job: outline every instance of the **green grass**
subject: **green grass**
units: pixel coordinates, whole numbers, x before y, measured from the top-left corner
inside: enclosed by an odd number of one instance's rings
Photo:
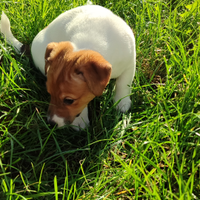
[[[0,199],[4,200],[23,199],[32,199],[36,200],[47,199],[78,200],[153,199],[157,200],[172,199],[200,199],[200,71],[200,4],[198,0],[191,1],[187,0],[159,0],[155,1],[151,0],[142,1],[136,0],[107,1],[97,0],[92,3],[105,6],[124,19],[131,27],[136,36],[137,52],[137,72],[132,87],[132,105],[129,113],[123,114],[117,112],[111,98],[114,83],[112,80],[103,95],[93,100],[90,105],[90,112],[91,126],[87,129],[80,132],[75,131],[69,127],[62,129],[51,129],[46,123],[46,113],[50,98],[45,87],[45,78],[34,67],[32,60],[24,55],[19,57],[1,36],[0,45],[0,182]],[[23,43],[30,44],[36,34],[46,26],[56,17],[64,11],[87,3],[82,0],[73,1],[55,0],[5,0],[0,2],[0,11],[4,10],[11,22],[13,34]]]

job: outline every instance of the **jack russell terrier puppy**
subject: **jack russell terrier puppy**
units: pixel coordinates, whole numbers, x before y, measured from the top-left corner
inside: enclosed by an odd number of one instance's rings
[[[107,9],[97,5],[85,5],[67,11],[60,15],[54,20],[44,29],[37,34],[32,43],[31,50],[32,57],[36,67],[47,77],[46,87],[48,92],[51,96],[50,104],[48,109],[47,120],[50,124],[56,124],[60,127],[66,124],[72,124],[76,130],[83,129],[89,124],[87,104],[96,96],[100,96],[103,92],[110,79],[116,79],[116,85],[114,99],[115,102],[119,101],[117,107],[121,112],[125,112],[130,108],[131,104],[130,95],[131,91],[130,87],[135,74],[136,62],[136,51],[134,34],[129,26],[120,18]],[[10,21],[6,15],[2,12],[1,21],[1,31],[7,42],[13,46],[15,50],[21,53],[23,45],[13,35],[10,29]]]

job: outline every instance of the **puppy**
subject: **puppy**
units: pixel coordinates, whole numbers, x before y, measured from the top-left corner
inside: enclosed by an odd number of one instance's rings
[[[134,77],[136,65],[136,54],[135,39],[130,27],[119,17],[114,14],[109,10],[100,6],[94,5],[85,5],[67,11],[60,15],[54,20],[44,29],[37,34],[32,43],[31,50],[32,57],[36,67],[47,77],[46,87],[48,92],[51,96],[51,100],[48,110],[47,119],[50,124],[56,124],[60,127],[66,124],[72,124],[75,129],[84,128],[89,124],[87,104],[96,96],[100,96],[103,92],[110,79],[116,79],[116,85],[114,97],[114,101],[118,103],[117,107],[121,112],[125,112],[131,107],[130,93],[131,91],[130,86]],[[13,35],[10,29],[10,22],[4,12],[1,17],[1,32],[9,43],[20,53],[23,46]]]

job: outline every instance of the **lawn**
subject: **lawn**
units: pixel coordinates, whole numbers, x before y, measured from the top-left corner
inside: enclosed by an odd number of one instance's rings
[[[0,200],[27,199],[40,200],[44,199],[81,200],[101,200],[153,199],[157,200],[174,199],[184,200],[188,199],[200,199],[200,40],[200,2],[196,0],[156,0],[103,0],[94,0],[93,4],[101,5],[108,8],[121,17],[130,25],[136,37],[137,59],[137,70],[132,86],[132,105],[130,111],[124,114],[120,113],[115,109],[116,105],[112,101],[114,81],[112,80],[101,97],[95,98],[90,104],[90,126],[85,130],[78,132],[69,127],[61,128],[50,128],[46,121],[46,114],[50,97],[46,90],[45,83],[45,77],[35,68],[31,57],[16,54],[0,35],[0,178]],[[0,11],[4,11],[10,19],[13,34],[24,44],[30,44],[36,34],[45,27],[62,12],[86,3],[82,0],[2,0],[0,4]]]

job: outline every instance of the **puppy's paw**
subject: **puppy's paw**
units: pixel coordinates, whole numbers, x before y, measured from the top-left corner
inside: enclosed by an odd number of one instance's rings
[[[80,116],[76,118],[75,119],[72,123],[73,124],[71,124],[73,129],[77,131],[81,131],[79,130],[84,129],[88,126],[89,126],[89,121],[88,117],[85,117],[84,119]]]
[[[131,102],[130,97],[126,97],[122,99],[121,100],[118,104],[117,107],[118,111],[119,110],[124,113],[129,110],[131,106]]]

